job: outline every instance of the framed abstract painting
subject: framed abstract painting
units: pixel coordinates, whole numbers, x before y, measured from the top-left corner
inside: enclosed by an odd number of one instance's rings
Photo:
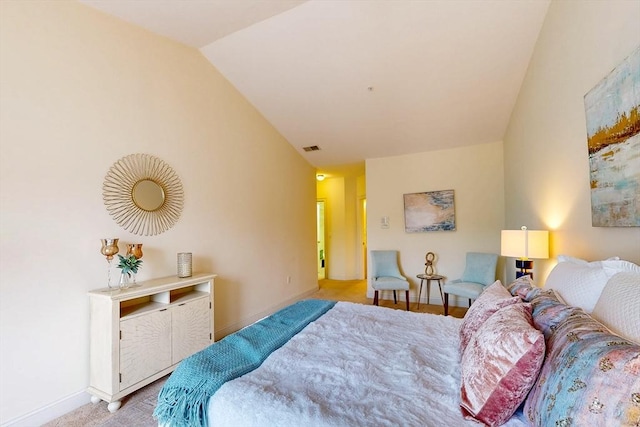
[[[586,115],[590,179],[592,226],[597,227],[636,227],[640,225],[640,46],[607,76],[585,95],[584,99]]]
[[[454,190],[436,191],[404,194],[405,231],[409,233],[446,230],[448,231],[455,230],[455,219]]]

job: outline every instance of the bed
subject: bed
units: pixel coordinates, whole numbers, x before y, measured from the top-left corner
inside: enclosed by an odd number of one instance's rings
[[[498,280],[478,298],[464,319],[396,310],[352,303],[311,300],[301,301],[218,342],[183,362],[162,388],[154,414],[161,425],[179,426],[452,426],[503,425],[509,426],[546,425],[634,425],[640,425],[640,290],[640,266],[624,261],[605,271],[605,264],[566,258],[551,273],[545,289],[536,288],[524,277],[505,287]],[[573,292],[582,285],[598,295],[593,306],[590,294],[586,310],[571,303],[584,304],[581,299],[590,292]],[[607,328],[593,316],[606,316],[623,311],[622,320],[606,318],[616,324]],[[580,276],[582,269],[590,269],[584,277]]]

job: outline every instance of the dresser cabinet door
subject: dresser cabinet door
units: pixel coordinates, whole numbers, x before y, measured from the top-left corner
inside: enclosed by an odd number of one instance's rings
[[[172,365],[171,356],[171,311],[166,309],[120,321],[121,336],[120,347],[120,391]]]
[[[211,344],[211,311],[209,302],[209,298],[201,298],[177,306],[172,308],[172,345],[173,363],[176,363]]]

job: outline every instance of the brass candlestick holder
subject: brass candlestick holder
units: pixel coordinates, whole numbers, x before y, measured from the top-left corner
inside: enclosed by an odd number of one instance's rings
[[[143,257],[142,246],[144,245],[140,243],[135,243],[137,244],[127,244],[127,255],[134,255],[136,259],[139,259]]]
[[[140,259],[143,257],[143,253],[142,248],[143,244],[139,243],[135,243],[137,244],[127,244],[127,250],[126,254],[129,255],[133,255],[136,259]],[[132,287],[138,286],[136,279],[136,273],[132,273],[133,284]]]
[[[111,265],[114,254],[115,255],[119,252],[118,243],[119,238],[110,238],[106,239],[101,239],[102,246],[101,249],[101,254],[105,256],[107,260],[108,264],[107,271],[107,287],[110,292],[113,288],[111,286],[111,275],[110,273],[111,269]]]

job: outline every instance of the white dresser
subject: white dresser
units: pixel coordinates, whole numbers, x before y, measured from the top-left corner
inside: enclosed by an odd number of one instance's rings
[[[91,317],[90,338],[90,382],[88,391],[92,396],[92,402],[107,401],[109,411],[113,412],[119,409],[123,397],[173,371],[182,359],[210,345],[213,341],[213,297],[215,274],[200,274],[187,278],[169,277],[140,282],[136,287],[120,290],[97,289],[89,292]]]

